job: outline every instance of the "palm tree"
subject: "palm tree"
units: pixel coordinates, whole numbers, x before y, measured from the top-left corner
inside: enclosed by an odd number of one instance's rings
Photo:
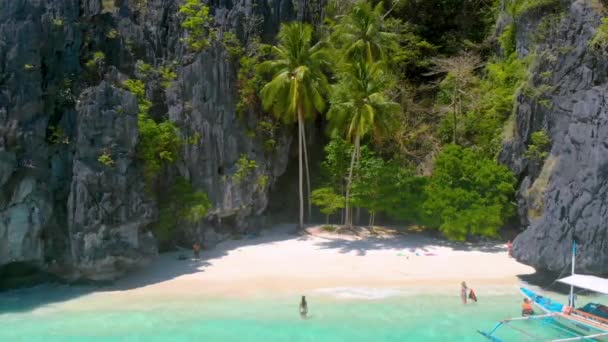
[[[341,47],[345,58],[351,60],[361,57],[365,59],[369,62],[377,61],[384,58],[389,51],[397,48],[397,38],[396,34],[386,31],[384,25],[383,4],[381,2],[374,6],[369,2],[364,0],[357,3],[353,8],[348,15],[343,18],[336,26],[333,38],[337,46]]]
[[[261,63],[259,67],[259,72],[272,74],[272,79],[261,90],[262,105],[264,109],[272,112],[276,117],[281,119],[286,123],[298,122],[299,174],[299,192],[300,210],[299,227],[303,228],[304,216],[303,171],[303,157],[305,160],[308,189],[309,209],[310,213],[310,183],[304,122],[308,118],[313,117],[316,113],[325,111],[326,105],[326,96],[329,92],[329,84],[323,71],[329,64],[329,57],[322,43],[312,44],[312,29],[310,25],[297,22],[282,25],[278,35],[279,45],[271,47],[274,59]]]
[[[360,141],[368,134],[372,134],[376,137],[384,136],[394,127],[396,114],[400,111],[400,106],[388,98],[386,92],[393,82],[386,74],[381,63],[370,63],[363,61],[359,61],[346,66],[345,70],[341,75],[339,83],[335,85],[327,116],[330,131],[334,134],[344,132],[348,141],[354,144],[347,182],[345,198],[345,222],[346,226],[352,226],[352,216],[350,212],[350,195],[353,178],[353,173],[356,168],[360,158]]]

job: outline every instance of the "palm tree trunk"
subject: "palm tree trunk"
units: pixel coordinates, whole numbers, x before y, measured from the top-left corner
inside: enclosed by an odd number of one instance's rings
[[[357,134],[355,138],[355,144],[352,155],[348,178],[347,181],[346,192],[345,201],[346,199],[345,208],[345,225],[352,228],[352,217],[350,205],[350,192],[352,184],[353,176],[353,171],[355,167],[355,164],[357,153],[359,141],[359,135]]]
[[[356,159],[355,162],[355,169],[357,169],[360,163],[361,153],[360,144],[360,140],[359,136],[356,137],[355,146]],[[361,208],[357,207],[356,214],[356,223],[358,224],[362,221],[360,220]]]
[[[455,95],[453,101],[453,124],[453,134],[452,143],[455,144],[456,144],[457,125],[456,120],[457,120],[456,115],[456,109],[457,105],[456,98],[457,95]]]
[[[302,126],[302,132],[301,132],[303,139],[303,145],[304,159],[306,175],[307,193],[307,198],[306,196],[308,208],[308,221],[310,222],[312,218],[311,215],[311,192],[310,175],[308,158],[307,143],[305,128],[303,124]]]
[[[304,210],[303,187],[303,158],[302,141],[303,143],[302,128],[303,120],[301,110],[298,114],[298,144],[299,152],[298,150],[299,158],[299,228],[300,230],[304,228]]]
[[[345,209],[343,208],[341,209],[340,210],[340,220],[339,224],[344,225],[345,223]],[[343,195],[345,199],[345,188],[343,180],[343,177],[341,180],[341,195]]]

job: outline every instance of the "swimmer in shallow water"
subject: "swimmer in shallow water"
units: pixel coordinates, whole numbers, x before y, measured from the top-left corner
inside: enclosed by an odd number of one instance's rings
[[[522,309],[522,316],[527,316],[534,315],[534,311],[532,305],[532,304],[528,298],[524,298],[523,300]]]
[[[307,302],[305,296],[302,296],[301,301],[299,307],[300,315],[303,319],[307,318],[308,309],[307,304]]]
[[[461,292],[460,296],[463,303],[463,304],[467,304],[467,294],[468,288],[466,284],[467,283],[463,281],[461,284]]]

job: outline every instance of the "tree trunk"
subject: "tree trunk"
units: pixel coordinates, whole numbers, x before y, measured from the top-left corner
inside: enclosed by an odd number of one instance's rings
[[[345,209],[343,208],[341,209],[340,210],[340,220],[339,224],[344,225],[345,223]],[[345,199],[345,190],[344,180],[342,177],[341,182],[341,195],[343,195]]]
[[[302,126],[302,132],[301,132],[303,139],[304,164],[305,164],[307,192],[307,196],[306,198],[308,209],[308,221],[310,222],[312,218],[311,215],[311,192],[310,175],[308,158],[307,143],[304,124]]]
[[[359,135],[357,134],[355,138],[355,144],[352,155],[348,178],[347,181],[345,201],[346,201],[345,206],[345,225],[348,227],[352,227],[352,215],[350,205],[350,192],[352,184],[353,175],[359,142]]]
[[[456,96],[457,96],[455,93],[453,100],[452,99],[453,103],[453,136],[452,143],[455,144],[456,144],[457,125],[456,122],[456,109],[457,105]]]
[[[298,144],[299,152],[298,150],[299,158],[299,228],[300,230],[304,228],[304,209],[303,188],[303,161],[302,138],[303,140],[302,133],[302,128],[303,120],[301,110],[299,110],[298,117]]]
[[[355,150],[356,156],[355,165],[355,169],[357,169],[360,163],[361,152],[360,147],[360,138],[357,136],[355,143]],[[360,220],[361,213],[361,208],[357,206],[356,215],[356,223],[360,225],[361,219]]]

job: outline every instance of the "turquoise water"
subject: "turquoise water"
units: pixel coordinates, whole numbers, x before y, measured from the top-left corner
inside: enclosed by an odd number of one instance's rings
[[[479,303],[463,306],[457,296],[420,294],[410,291],[390,293],[357,298],[343,298],[338,291],[308,293],[310,319],[303,320],[298,317],[298,296],[266,295],[245,299],[175,296],[151,297],[139,296],[123,297],[110,294],[90,295],[83,290],[60,287],[42,287],[37,289],[0,294],[0,341],[389,341],[484,341],[476,332],[477,328],[488,330],[500,319],[519,315],[521,298],[513,287],[502,292],[484,293],[484,289],[478,289]],[[539,327],[523,324],[522,328],[538,330]]]

